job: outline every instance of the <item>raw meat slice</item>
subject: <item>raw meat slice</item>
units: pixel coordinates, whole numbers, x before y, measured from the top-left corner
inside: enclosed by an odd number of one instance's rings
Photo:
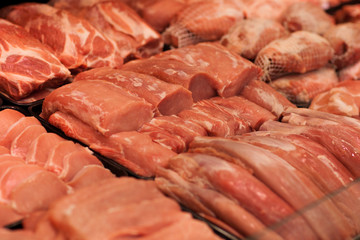
[[[44,210],[48,208],[54,201],[59,199],[68,193],[68,187],[55,175],[47,171],[43,170],[44,171],[39,171],[28,178],[14,188],[12,190],[9,195],[9,199],[13,207],[17,212],[27,214],[34,211],[39,210]]]
[[[323,135],[333,136],[333,140],[331,142],[327,143],[330,147],[335,145],[338,140],[342,144],[337,143],[338,148],[340,152],[333,152],[334,155],[353,173],[356,177],[360,176],[360,151],[358,146],[360,146],[360,133],[353,128],[349,126],[336,122],[329,120],[311,117],[305,117],[297,114],[291,113],[283,117],[282,121],[289,123],[293,125],[303,125],[311,127],[310,129],[304,130],[309,133],[314,129]],[[311,138],[316,138],[321,136],[314,134]],[[329,141],[329,139],[325,140],[323,137],[321,141]],[[307,136],[309,134],[303,133]]]
[[[233,96],[235,97],[224,98],[216,97],[209,100],[217,105],[222,106],[224,110],[239,118],[241,118],[249,122],[252,129],[258,129],[262,123],[268,120],[275,120],[276,116],[264,108],[250,101],[243,97],[239,96]]]
[[[244,18],[244,7],[241,1],[229,0],[214,0],[212,1],[201,1],[189,5],[176,14],[176,15],[172,20],[169,27],[168,27],[163,34],[165,43],[173,45],[180,48],[197,43],[201,41],[211,41],[220,39],[236,21]]]
[[[98,182],[104,179],[110,178],[114,178],[115,176],[108,169],[98,165],[89,165],[85,166],[79,171],[76,174],[67,184],[76,190],[90,185]]]
[[[151,181],[138,180],[133,178],[123,177],[104,180],[85,188],[80,189],[76,192],[60,200],[53,204],[49,212],[49,218],[57,230],[61,232],[66,237],[93,239],[104,239],[111,238],[112,236],[128,238],[144,237],[162,230],[165,226],[169,226],[184,219],[190,220],[187,213],[182,212],[179,206],[172,200],[163,196],[156,188],[155,183]],[[90,216],[97,216],[95,219]],[[170,239],[170,236],[163,238]],[[217,239],[217,237],[213,237],[212,239]]]
[[[255,60],[255,64],[262,68],[263,72],[264,72],[263,79],[269,81],[288,73],[303,73],[323,67],[331,60],[334,54],[334,51],[329,42],[324,38],[317,34],[305,31],[297,31],[292,33],[287,37],[276,40],[273,41],[260,50]]]
[[[34,117],[22,117],[8,128],[6,133],[1,136],[0,145],[1,145],[9,149],[10,149],[11,145],[13,141],[26,127],[31,126],[38,125],[36,126],[41,126],[40,122]]]
[[[44,87],[57,86],[63,83],[66,78],[70,77],[70,72],[60,62],[50,50],[22,28],[1,18],[0,23],[1,28],[0,32],[2,41],[1,44],[1,65],[0,78],[2,79],[0,83],[0,89],[12,98],[18,100],[29,95],[34,91]]]
[[[325,196],[307,177],[287,163],[286,161],[268,151],[241,141],[221,138],[197,137],[191,145],[192,149],[198,147],[203,148],[208,147],[234,158],[233,161],[240,162],[253,169],[254,175],[262,181],[297,210],[299,210],[316,201]],[[344,218],[334,204],[330,201],[325,201],[315,207],[302,212],[304,217],[310,224],[319,237],[337,239],[344,239],[354,234],[354,230],[347,223]],[[325,218],[320,221],[319,216]]]
[[[164,58],[162,54],[159,54],[147,59],[134,60],[127,63],[123,65],[122,69],[141,73],[151,75],[160,79],[166,82],[180,85],[192,92],[192,97],[195,102],[212,97],[216,95],[216,91],[212,85],[213,77],[201,69],[195,68],[185,63],[183,59],[170,59]]]
[[[273,113],[276,117],[280,117],[283,111],[288,107],[295,107],[295,105],[293,104],[282,95],[267,84],[265,82],[257,80],[253,80],[248,83],[244,88],[240,94],[240,95],[249,100]]]
[[[171,159],[169,163],[168,168],[176,172],[188,182],[196,183],[204,188],[214,189],[231,199],[234,199],[241,206],[251,213],[266,225],[269,226],[280,221],[294,213],[294,209],[290,206],[276,194],[244,168],[217,157],[198,153],[185,153]],[[292,239],[299,234],[299,230],[308,239],[316,239],[314,234],[306,223],[303,218],[295,218],[294,222],[290,221],[285,225],[276,230],[280,234],[286,239]]]
[[[64,155],[63,164],[63,168],[61,172],[59,173],[58,177],[65,182],[69,182],[78,172],[86,166],[93,165],[97,165],[103,167],[102,163],[94,156],[88,152],[86,151],[76,151],[70,153],[65,156]]]
[[[25,160],[26,163],[31,164],[35,164],[43,167],[45,164],[48,158],[48,156],[51,150],[59,143],[66,140],[54,133],[43,133],[35,139],[32,142],[29,146]]]
[[[3,228],[1,229],[0,230],[0,238],[3,240],[17,240],[21,239],[28,240],[37,240],[33,232],[24,230],[11,230]]]
[[[92,70],[80,73],[74,79],[74,81],[87,80],[104,80],[112,83],[127,90],[138,97],[144,98],[147,102],[151,103],[158,112],[163,115],[170,115],[175,114],[186,108],[190,108],[193,102],[191,92],[179,85],[171,84],[162,81],[152,76],[133,72],[107,68],[97,68]]]
[[[356,80],[360,80],[360,60],[355,63],[344,68],[339,71],[339,81]]]
[[[281,93],[291,101],[295,103],[308,103],[317,95],[322,92],[324,92],[336,86],[339,80],[334,69],[329,67],[325,67],[318,70],[316,70],[302,74],[290,75],[278,78],[270,83],[270,86],[276,90]]]
[[[134,131],[129,132],[122,132],[114,134],[109,137],[109,141],[113,144],[119,146],[118,148],[122,150],[114,160],[118,162],[124,166],[128,168],[137,174],[142,176],[149,177],[154,176],[157,168],[166,166],[170,158],[176,155],[176,153],[152,141],[148,135],[139,133]]]
[[[316,33],[322,35],[329,29],[335,25],[334,18],[326,13],[321,7],[311,2],[300,1],[292,4],[285,10],[282,16],[280,21],[288,31],[292,32],[297,31],[307,31]]]
[[[234,201],[226,197],[220,193],[214,190],[202,188],[181,178],[177,173],[168,169],[161,168],[157,171],[157,175],[155,181],[158,187],[162,191],[167,195],[179,200],[193,210],[199,213],[206,214],[196,207],[199,201],[215,216],[234,228],[239,233],[244,233],[244,235],[252,237],[252,235],[261,236],[259,239],[283,239],[273,232],[266,229],[264,224]]]
[[[88,21],[74,16],[68,12],[63,10],[54,8],[47,4],[33,3],[25,3],[7,7],[9,8],[3,10],[3,17],[18,25],[22,26],[32,35],[51,48],[59,59],[67,68],[80,70],[85,68],[91,68],[104,66],[119,67],[123,64],[123,60],[118,51],[115,44],[94,28]]]
[[[335,87],[326,92],[317,95],[313,100],[309,108],[315,110],[336,114],[348,116],[359,116],[360,98],[359,94],[360,86],[360,82],[356,81],[346,81],[342,82]]]
[[[65,85],[55,90],[44,99],[41,116],[47,120],[51,114],[57,111],[61,111],[65,113],[73,115],[83,122],[88,124],[96,130],[107,136],[122,131],[136,130],[143,124],[151,119],[153,115],[152,110],[152,106],[144,100],[128,93],[123,89],[109,82],[98,80],[86,81],[84,80]],[[119,103],[116,108],[113,105]]]
[[[288,35],[286,29],[278,22],[274,20],[267,19],[261,18],[250,18],[238,21],[237,21],[221,39],[220,43],[230,50],[235,52],[245,58],[250,59],[254,59],[260,50],[272,41]]]
[[[360,20],[360,4],[354,4],[350,5],[345,5],[341,7],[342,8],[338,10],[334,13],[334,17],[337,23],[350,22],[359,22]]]
[[[174,115],[170,116],[161,116],[153,118],[150,122],[145,124],[140,128],[139,132],[145,132],[148,127],[150,128],[154,127],[158,129],[164,130],[168,132],[174,136],[178,136],[185,142],[186,148],[191,141],[197,136],[206,136],[207,134],[206,130],[201,126],[197,124],[192,121],[189,121]]]
[[[3,137],[11,126],[21,118],[25,116],[21,112],[11,109],[5,109],[1,111],[0,112],[0,126],[1,126],[0,130],[0,134],[1,138]]]
[[[0,227],[4,227],[5,226],[16,222],[20,220],[24,217],[23,215],[18,213],[14,211],[10,205],[4,203],[0,203],[0,213],[1,211],[0,220]]]
[[[7,148],[3,146],[0,146],[0,156],[6,154],[10,154],[10,150]]]
[[[55,173],[60,177],[60,174],[66,174],[67,170],[70,170],[68,169],[63,169],[66,168],[71,168],[71,164],[70,162],[66,162],[66,158],[67,158],[69,154],[71,154],[75,152],[84,152],[86,157],[87,154],[91,156],[91,151],[83,147],[79,144],[71,141],[61,141],[51,149],[48,155],[48,158],[44,166],[44,168]]]
[[[352,23],[344,23],[342,24],[338,24],[327,31],[324,36],[328,41],[334,50],[334,54],[331,60],[334,65],[339,69],[340,69],[355,63],[360,60],[360,24]]]
[[[42,134],[46,133],[46,129],[41,125],[31,125],[27,127],[24,130],[18,134],[16,138],[12,141],[10,149],[11,154],[22,158],[25,160],[29,149],[32,142]]]

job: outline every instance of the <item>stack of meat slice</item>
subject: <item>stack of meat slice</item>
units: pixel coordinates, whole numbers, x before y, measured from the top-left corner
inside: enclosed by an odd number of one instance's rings
[[[133,178],[122,177],[112,179],[104,180],[90,186],[82,189],[55,202],[48,211],[41,213],[35,214],[24,221],[24,228],[23,233],[30,234],[38,239],[85,239],[89,240],[108,239],[134,239],[145,240],[166,239],[191,240],[195,239],[202,240],[220,240],[206,224],[200,221],[193,219],[189,213],[182,212],[179,205],[174,201],[164,196],[157,188],[153,181],[138,180]]]
[[[60,62],[51,51],[51,50],[42,44],[22,28],[2,19],[0,21],[1,48],[0,61],[1,66],[0,77],[0,90],[9,96],[13,99],[18,100],[26,97],[36,90],[47,87],[54,87],[64,83],[66,79],[70,76],[70,72]]]
[[[0,110],[0,119],[1,123],[0,134],[0,201],[2,212],[0,222],[2,226],[20,218],[24,215],[37,210],[44,210],[55,200],[71,191],[87,184],[94,180],[113,176],[108,170],[104,169],[101,162],[86,148],[51,133],[46,132],[45,128],[33,117],[27,117],[17,111],[10,109]]]

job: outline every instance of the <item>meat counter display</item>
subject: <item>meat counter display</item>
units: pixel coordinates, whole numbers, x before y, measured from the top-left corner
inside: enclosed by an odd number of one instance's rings
[[[280,1],[236,0],[102,0],[94,1],[52,0],[47,3],[15,3],[0,8],[0,47],[0,93],[4,102],[0,109],[0,194],[0,239],[272,239],[352,239],[360,235],[359,145],[360,131],[358,88],[360,53],[359,1],[295,0]]]

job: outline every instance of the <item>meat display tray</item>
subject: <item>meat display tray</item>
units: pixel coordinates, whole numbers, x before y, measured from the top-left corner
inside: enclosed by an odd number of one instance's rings
[[[76,142],[92,150],[95,156],[103,163],[104,167],[108,168],[109,170],[117,176],[131,176],[140,179],[147,179],[145,180],[153,179],[153,177],[147,177],[141,176],[135,173],[129,169],[123,166],[114,160],[108,158],[95,151],[85,144],[73,138],[66,136],[64,132],[50,124],[40,116],[42,108],[42,101],[38,102],[38,103],[28,107],[28,110],[30,114],[31,115],[38,119],[41,123],[47,130],[47,131],[55,133],[64,138],[71,141]]]

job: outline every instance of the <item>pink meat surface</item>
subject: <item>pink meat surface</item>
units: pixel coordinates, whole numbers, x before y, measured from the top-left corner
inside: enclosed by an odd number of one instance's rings
[[[10,127],[21,118],[24,117],[24,114],[23,114],[18,111],[11,109],[5,109],[1,111],[0,112],[0,135],[3,136],[4,136]]]
[[[87,80],[102,80],[113,83],[117,86],[121,87],[125,89],[139,97],[144,98],[147,102],[151,103],[156,111],[163,115],[170,115],[175,114],[186,108],[190,108],[193,102],[191,92],[179,85],[171,84],[162,81],[154,77],[148,75],[132,72],[108,68],[98,68],[92,70],[80,73],[75,77],[74,81]]]
[[[240,95],[273,113],[275,116],[279,117],[282,113],[287,107],[296,107],[289,100],[267,84],[265,82],[257,80],[253,80],[248,83],[244,88],[240,94]]]
[[[333,68],[321,68],[321,69],[302,74],[290,75],[278,78],[270,83],[270,86],[277,90],[277,91],[281,93],[291,101],[295,103],[309,103],[317,95],[321,93],[329,90],[337,85],[339,80],[335,71]]]
[[[355,63],[344,68],[339,71],[339,79],[340,81],[355,80],[359,80],[360,78],[360,60]]]
[[[23,215],[18,213],[12,209],[12,207],[7,204],[3,203],[0,203],[0,213],[1,211],[0,220],[0,226],[3,227],[9,224],[11,224],[16,222],[20,220],[24,217]]]
[[[4,155],[5,154],[10,154],[10,150],[7,148],[3,146],[0,146],[0,156]]]
[[[17,230],[15,231],[3,228],[1,229],[0,230],[0,238],[4,240],[16,240],[20,239],[33,240],[37,240],[34,233],[30,231],[24,230]]]
[[[68,183],[69,186],[76,190],[96,183],[102,180],[109,178],[114,178],[115,176],[108,169],[98,165],[87,165],[82,168],[82,169],[78,171],[74,177]]]
[[[118,51],[114,42],[110,40],[97,30],[86,20],[76,17],[68,12],[63,10],[54,8],[47,4],[31,3],[26,3],[8,7],[6,13],[3,17],[23,27],[32,35],[51,48],[62,63],[69,69],[80,69],[105,66],[118,67],[122,66],[123,60]]]
[[[360,18],[360,4],[355,4],[351,5],[345,5],[340,8],[342,9],[337,10],[334,14],[335,19],[337,23],[350,22],[359,22]]]
[[[96,130],[107,136],[122,131],[127,131],[136,130],[143,124],[151,119],[153,115],[151,104],[140,98],[130,94],[123,89],[109,82],[98,80],[78,81],[63,86],[55,90],[44,99],[41,116],[47,120],[53,112],[59,111],[73,115],[83,122],[88,124]],[[115,108],[113,104],[117,104]]]
[[[7,20],[1,19],[0,24],[1,28],[0,33],[2,37],[1,46],[0,64],[1,66],[0,76],[1,80],[0,86],[0,90],[4,92],[12,98],[16,100],[24,98],[32,93],[32,92],[44,87],[51,86],[57,86],[64,82],[70,75],[70,72],[60,62],[50,50],[27,32],[21,27],[11,23]]]

